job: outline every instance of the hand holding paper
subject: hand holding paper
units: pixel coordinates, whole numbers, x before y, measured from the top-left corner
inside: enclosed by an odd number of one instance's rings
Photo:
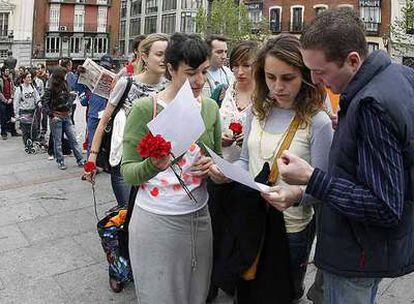
[[[207,147],[206,148],[212,158],[214,162],[220,170],[224,175],[232,180],[264,193],[269,192],[270,187],[266,185],[259,183],[255,182],[248,172],[242,168],[235,164],[230,163],[219,156],[213,151]]]

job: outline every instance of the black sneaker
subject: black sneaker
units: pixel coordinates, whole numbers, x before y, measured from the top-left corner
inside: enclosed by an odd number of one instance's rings
[[[1,135],[2,139],[3,140],[7,140],[7,135]]]
[[[13,137],[21,137],[22,135],[16,132],[12,132],[11,135]]]

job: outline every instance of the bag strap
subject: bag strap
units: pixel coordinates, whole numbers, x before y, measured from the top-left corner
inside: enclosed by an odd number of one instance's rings
[[[123,105],[124,104],[130,90],[132,85],[132,78],[130,77],[127,78],[127,83],[124,91],[120,99],[113,112],[111,116],[111,119],[113,119],[120,110]]]
[[[125,230],[127,230],[133,211],[135,203],[135,200],[138,192],[139,186],[132,186],[130,191],[128,203],[127,208],[127,212],[123,226]]]
[[[277,159],[282,155],[283,151],[288,150],[297,131],[299,127],[302,122],[300,118],[296,115],[292,121],[289,126],[287,133],[281,144],[275,157],[271,168],[271,171],[269,175],[268,182],[270,185],[274,185],[276,182],[279,176],[279,170],[277,164]]]
[[[153,94],[151,96],[153,100],[153,115],[152,119],[154,119],[157,115],[157,103],[156,96],[157,95]]]

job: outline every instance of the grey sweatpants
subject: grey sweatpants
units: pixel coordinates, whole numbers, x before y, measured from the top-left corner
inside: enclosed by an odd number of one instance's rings
[[[129,250],[138,304],[205,304],[209,288],[212,263],[212,233],[210,216],[207,207],[194,213],[175,216],[154,214],[135,206],[129,226]]]

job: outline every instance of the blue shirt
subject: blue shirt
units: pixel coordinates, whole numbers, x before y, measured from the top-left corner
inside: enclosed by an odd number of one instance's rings
[[[380,111],[370,104],[363,104],[360,109],[360,129],[358,143],[358,179],[360,183],[356,184],[345,179],[333,177],[316,167],[307,187],[306,192],[330,205],[334,209],[348,217],[360,221],[364,221],[382,226],[390,226],[398,224],[402,214],[404,199],[404,175],[402,149],[389,123]]]

